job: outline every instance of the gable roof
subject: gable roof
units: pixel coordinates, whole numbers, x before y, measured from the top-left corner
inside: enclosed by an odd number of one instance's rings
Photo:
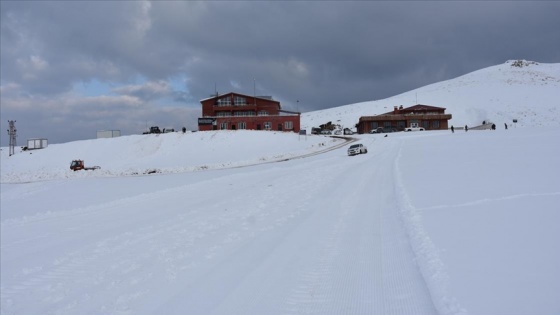
[[[398,109],[396,110],[398,110],[397,114],[404,113],[402,112],[429,111],[436,111],[441,110],[445,111],[446,108],[439,107],[428,105],[418,104],[406,108]],[[395,110],[389,112],[381,114],[382,115],[390,115],[395,114]]]
[[[280,102],[273,99],[272,100],[272,96],[257,96],[247,95],[239,93],[233,92],[229,92],[227,93],[221,94],[209,97],[200,101],[201,103],[212,99],[218,99],[228,95],[235,95],[244,97],[249,98],[254,98],[259,99],[276,102],[277,103],[279,104]]]
[[[445,110],[446,108],[439,107],[427,105],[418,104],[407,108],[403,108],[402,110],[411,111],[411,110],[415,111],[434,110]]]

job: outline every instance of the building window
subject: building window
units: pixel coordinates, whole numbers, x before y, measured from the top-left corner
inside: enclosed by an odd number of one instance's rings
[[[390,122],[386,122],[388,121],[384,122],[384,127],[391,127],[391,122],[389,121]]]
[[[429,121],[422,121],[422,124],[423,128],[428,129],[429,129]]]
[[[231,113],[229,112],[216,112],[216,116],[219,117],[226,117],[231,116]]]
[[[440,122],[439,120],[436,120],[432,121],[432,128],[437,129],[441,128],[440,127]]]
[[[247,103],[245,98],[237,96],[235,96],[234,99],[234,105],[237,106],[246,105]]]
[[[228,97],[224,98],[218,99],[216,104],[219,106],[230,106],[231,104],[231,99]]]
[[[264,125],[264,129],[267,130],[271,130],[271,122],[265,122]]]
[[[223,130],[227,130],[228,123],[226,122],[222,122],[220,125],[220,129]]]
[[[268,112],[264,110],[262,110],[258,112],[258,116],[267,116],[268,114]]]
[[[238,122],[237,127],[238,127],[237,129],[241,130],[246,129],[246,123],[244,122]]]
[[[291,121],[286,121],[284,124],[284,129],[289,130],[293,129],[293,122]]]
[[[240,117],[255,116],[255,112],[253,111],[235,111],[234,114],[234,116]]]
[[[406,126],[406,121],[397,121],[397,128],[400,129],[404,129]]]
[[[378,122],[370,122],[370,130],[376,129],[380,126],[378,126]]]

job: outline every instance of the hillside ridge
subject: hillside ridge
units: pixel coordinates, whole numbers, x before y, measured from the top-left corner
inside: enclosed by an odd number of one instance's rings
[[[558,101],[560,97],[560,63],[542,63],[524,60],[509,60],[504,63],[477,70],[455,78],[431,84],[381,100],[368,101],[315,111],[302,114],[302,128],[307,130],[330,121],[345,127],[354,127],[361,116],[374,116],[390,111],[393,107],[402,105],[406,107],[418,104],[422,104],[443,107],[454,117],[449,121],[449,125],[479,125],[484,121],[490,121],[500,124],[513,124],[513,120],[517,121],[516,126],[560,126],[560,114]]]

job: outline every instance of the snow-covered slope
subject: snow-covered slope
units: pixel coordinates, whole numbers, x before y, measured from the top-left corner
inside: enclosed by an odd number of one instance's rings
[[[546,64],[528,61],[509,61],[504,64],[490,67],[467,74],[457,78],[425,86],[387,99],[352,104],[324,110],[310,112],[302,114],[302,128],[310,129],[330,121],[345,127],[353,127],[358,121],[360,116],[373,116],[392,111],[393,107],[401,105],[406,107],[418,104],[422,104],[447,108],[446,113],[451,113],[453,117],[450,121],[450,125],[462,126],[466,124],[470,126],[480,125],[484,121],[492,121],[500,126],[506,123],[511,124],[513,119],[518,119],[518,126],[560,126],[560,63]]]
[[[108,139],[96,139],[49,145],[46,149],[23,151],[18,147],[16,154],[10,157],[8,148],[2,148],[1,154],[2,160],[1,182],[23,182],[69,178],[90,177],[124,176],[157,173],[163,174],[189,172],[201,170],[230,168],[283,160],[326,150],[333,146],[344,143],[342,139],[319,137],[305,137],[292,133],[240,130],[234,131],[154,134],[126,136]],[[85,167],[100,166],[100,170],[88,172],[69,172],[70,162],[75,159],[84,160]]]

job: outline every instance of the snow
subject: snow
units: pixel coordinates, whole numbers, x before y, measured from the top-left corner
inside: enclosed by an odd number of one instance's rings
[[[345,138],[262,131],[220,131],[129,136],[49,145],[46,149],[19,152],[9,157],[7,148],[1,148],[0,220],[0,314],[446,314],[560,314],[560,210],[560,154],[558,121],[547,105],[533,106],[534,117],[549,116],[551,123],[543,124],[527,120],[506,130],[499,123],[498,130],[425,131],[359,135]],[[510,90],[496,88],[505,77],[502,67],[481,70],[476,86],[489,86],[485,94],[504,101],[511,91],[542,89],[540,84],[512,85]],[[523,80],[525,71],[557,69],[558,65],[531,64],[508,73],[511,82]],[[71,159],[84,159],[86,166],[99,165],[102,170],[73,172],[68,169]],[[363,143],[369,153],[348,157],[346,151],[351,143]],[[501,106],[487,106],[487,116],[498,121]],[[539,98],[557,100],[558,90],[550,90]],[[344,109],[356,115],[362,104]],[[513,103],[511,113],[525,111]],[[324,119],[321,112],[312,119]],[[328,120],[346,119],[337,115]]]

